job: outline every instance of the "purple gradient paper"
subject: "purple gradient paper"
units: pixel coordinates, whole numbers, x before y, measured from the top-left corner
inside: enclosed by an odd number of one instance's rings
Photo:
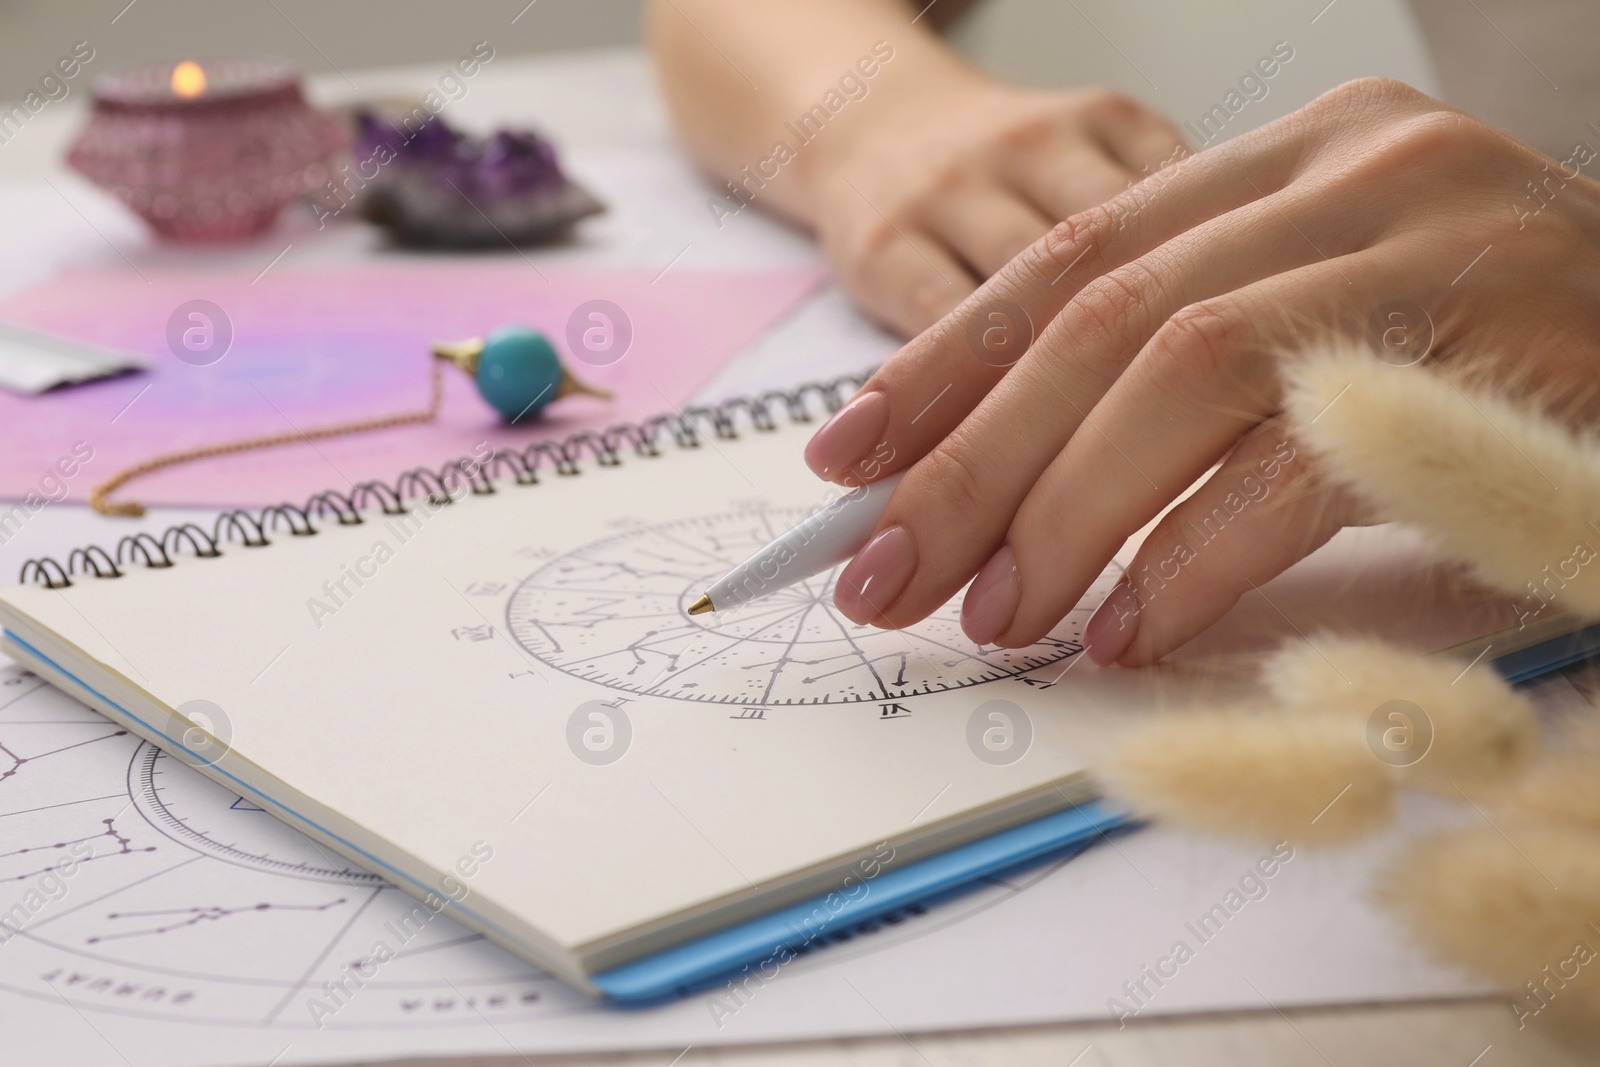
[[[242,506],[304,501],[312,493],[468,456],[480,441],[504,448],[653,415],[681,405],[731,358],[792,309],[821,279],[813,268],[721,271],[542,266],[538,273],[521,261],[440,261],[406,265],[270,272],[258,280],[198,273],[69,271],[0,303],[0,320],[155,357],[152,372],[29,398],[0,394],[0,498],[21,499],[81,439],[95,455],[71,481],[71,498],[82,500],[92,485],[151,455],[262,434],[302,431],[338,422],[425,409],[429,397],[430,341],[471,338],[512,322],[543,330],[578,376],[617,394],[610,403],[576,395],[562,400],[531,426],[504,426],[460,371],[446,366],[444,401],[438,421],[200,461],[139,478],[117,496],[151,505]],[[595,298],[615,302],[630,318],[634,335],[626,355],[608,366],[592,366],[569,358],[566,321],[578,306]],[[229,352],[210,366],[193,366],[175,357],[167,342],[168,318],[178,306],[197,298],[224,309],[234,328]]]

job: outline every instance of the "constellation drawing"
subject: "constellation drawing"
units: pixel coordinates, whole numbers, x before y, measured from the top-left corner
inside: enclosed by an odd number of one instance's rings
[[[234,908],[212,905],[208,906],[126,912],[109,912],[105,917],[110,921],[129,919],[160,919],[172,918],[170,922],[142,929],[92,936],[85,940],[89,944],[106,941],[160,934],[206,922],[214,922],[236,915],[274,910],[303,911],[323,911],[347,903],[344,897],[324,904],[276,904],[265,902]]]
[[[183,1023],[232,1025],[289,1031],[314,1027],[304,1003],[350,961],[362,959],[383,925],[410,914],[416,903],[369,872],[355,868],[281,822],[14,665],[0,668],[0,746],[28,770],[0,781],[0,921],[9,923],[0,934],[0,996],[71,1002],[74,1008]],[[442,916],[428,925],[327,1027],[475,1026],[595,1010],[590,1001]],[[8,912],[31,892],[40,907]],[[95,728],[94,744],[82,740],[84,729]]]
[[[1025,649],[979,648],[959,628],[959,602],[954,600],[918,624],[894,631],[857,626],[841,616],[831,602],[838,569],[771,594],[735,612],[687,615],[687,607],[718,577],[768,543],[805,513],[797,509],[753,509],[638,527],[556,556],[518,585],[507,604],[507,629],[528,653],[549,666],[594,683],[631,693],[732,705],[761,706],[896,701],[1018,676],[1081,653],[1081,633],[1090,608],[1075,609],[1047,638]],[[1115,573],[1108,571],[1084,600],[1091,607],[1109,591]]]
[[[6,852],[0,852],[0,860],[32,853],[41,853],[58,857],[55,861],[38,868],[13,875],[9,874],[0,877],[0,881],[24,882],[59,868],[62,850],[81,844],[88,844],[103,839],[109,839],[117,845],[116,851],[107,853],[97,853],[91,850],[88,855],[79,857],[74,854],[74,865],[102,860],[110,856],[120,856],[138,852],[154,851],[154,847],[134,848],[131,840],[116,829],[113,817],[100,820],[104,828],[101,832],[53,842],[45,845],[23,847]]]
[[[86,740],[74,742],[54,749],[25,756],[19,754],[0,741],[0,783],[21,772],[28,763],[53,756],[71,749],[112,738],[126,736],[127,730],[108,730],[103,734]],[[97,725],[109,727],[110,723],[102,722]]]

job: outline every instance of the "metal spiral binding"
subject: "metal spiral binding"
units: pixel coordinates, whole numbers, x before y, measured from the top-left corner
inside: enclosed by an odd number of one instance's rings
[[[168,527],[159,537],[143,532],[123,537],[111,553],[96,545],[72,550],[64,567],[53,557],[30,559],[22,567],[19,580],[58,589],[72,586],[74,577],[117,578],[136,563],[159,569],[175,566],[185,551],[197,559],[223,556],[223,546],[237,541],[241,548],[269,546],[272,535],[286,530],[289,536],[314,536],[320,524],[357,525],[366,521],[362,513],[403,514],[406,499],[426,498],[434,505],[453,503],[459,495],[485,495],[497,492],[497,481],[521,486],[538,484],[540,468],[547,466],[559,476],[577,476],[586,462],[605,467],[621,465],[625,449],[641,457],[659,457],[664,434],[680,448],[697,448],[708,433],[721,441],[736,438],[741,420],[757,431],[776,430],[775,406],[792,422],[809,422],[816,403],[831,414],[870,376],[869,372],[689,408],[636,423],[618,424],[602,432],[582,431],[559,441],[539,441],[521,450],[495,451],[485,459],[462,458],[444,464],[437,472],[423,467],[404,472],[392,483],[371,480],[354,486],[348,494],[328,489],[311,496],[302,507],[283,502],[256,513],[236,508],[219,513],[209,534],[194,522]]]

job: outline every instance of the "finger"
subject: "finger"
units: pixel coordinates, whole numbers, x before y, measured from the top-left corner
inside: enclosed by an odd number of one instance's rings
[[[1033,341],[1034,335],[1088,284],[1207,219],[1214,219],[1281,187],[1299,158],[1298,144],[1286,135],[1267,136],[1270,126],[1192,158],[1170,182],[1140,184],[1103,205],[1069,218],[1003,268],[949,317],[908,344],[877,371],[857,395],[882,393],[883,399],[860,409],[852,404],[819,430],[807,451],[807,462],[820,477],[843,478],[876,443],[889,441],[897,457],[881,469],[884,474],[906,468],[944,439],[973,409]],[[868,285],[846,274],[851,292],[864,292]],[[848,268],[852,256],[832,256]],[[850,452],[859,442],[867,442],[862,452]],[[858,296],[871,309],[874,301]]]
[[[1050,230],[1052,222],[1031,204],[1000,187],[991,185],[968,185],[953,190],[938,198],[924,210],[924,226],[954,251],[978,277],[988,278]]]
[[[1095,405],[1165,321],[1182,308],[1294,269],[1321,255],[1300,233],[1324,233],[1323,246],[1335,251],[1367,243],[1369,220],[1339,229],[1340,211],[1317,197],[1295,193],[1247,206],[1189,231],[1151,255],[1090,285],[1044,330],[1034,348],[989,393],[967,419],[914,466],[894,492],[878,529],[899,526],[909,535],[898,542],[914,564],[897,564],[896,583],[879,580],[876,604],[886,609],[868,621],[900,627],[921,619],[947,601],[998,549],[1019,506]],[[843,577],[866,579],[869,567],[892,562],[880,555],[851,563]],[[847,616],[869,605],[835,600]],[[1288,202],[1297,222],[1277,200]]]
[[[1103,665],[1146,666],[1176,649],[1226,614],[1243,594],[1264,583],[1327,541],[1337,530],[1360,519],[1356,509],[1343,493],[1320,480],[1305,455],[1287,438],[1283,424],[1275,418],[1258,427],[1203,486],[1169,512],[1140,547],[1122,580],[1088,622],[1083,638],[1091,658]]]
[[[1173,125],[1160,116],[1140,107],[1137,112],[1118,119],[1115,115],[1098,118],[1095,124],[1095,133],[1108,148],[1113,157],[1129,169],[1142,177],[1178,162],[1192,154],[1187,138]]]
[[[1138,175],[1096,145],[1085,143],[1081,133],[1075,132],[1069,142],[1064,134],[1060,141],[1043,144],[1015,158],[1005,166],[1004,178],[1031,200],[1047,216],[1054,220],[1061,220],[1105,202],[1128,188]]]
[[[1338,260],[1315,263],[1182,308],[1165,322],[1085,418],[1082,425],[1029,490],[1007,532],[1008,563],[1018,575],[1015,587],[979,582],[969,594],[963,623],[976,642],[1022,648],[1043,636],[1073,607],[1130,535],[1138,531],[1233,448],[1243,435],[1281,408],[1277,354],[1295,346],[1310,332],[1337,333],[1399,287],[1381,263],[1394,253],[1371,249]]]
[[[880,218],[853,241],[856,246],[831,256],[839,267],[842,282],[863,310],[872,318],[905,336],[914,336],[949,313],[975,290],[979,282],[940,241],[927,233],[908,231]]]

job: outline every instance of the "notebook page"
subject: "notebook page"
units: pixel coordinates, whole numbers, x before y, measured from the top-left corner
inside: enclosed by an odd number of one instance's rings
[[[231,758],[253,765],[438,870],[472,866],[471,891],[521,916],[573,952],[619,942],[665,918],[768,890],[799,870],[905,843],[1032,790],[1053,807],[1067,801],[1051,784],[1073,779],[1104,712],[1149,705],[1165,682],[1155,674],[1099,670],[1078,654],[1082,609],[1033,649],[979,651],[959,633],[957,599],[926,622],[897,633],[853,627],[832,609],[829,581],[816,580],[731,616],[684,613],[710,581],[823,499],[821,488],[798,458],[806,433],[785,423],[780,429],[639,458],[485,496],[321,532],[154,571],[137,568],[118,581],[81,580],[63,592],[19,587],[4,599],[169,708],[206,700],[225,713]],[[997,699],[1022,728],[1020,757],[994,756],[987,704]]]

